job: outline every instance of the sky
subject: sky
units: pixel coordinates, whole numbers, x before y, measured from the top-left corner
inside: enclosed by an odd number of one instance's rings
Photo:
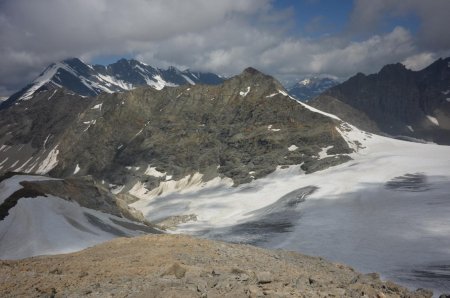
[[[18,0],[0,0],[0,96],[7,96],[23,87],[30,82],[50,63],[76,56],[91,64],[110,64],[123,57],[137,59],[153,66],[165,68],[171,65],[184,69],[211,71],[224,76],[231,76],[239,73],[249,65],[286,82],[312,75],[329,75],[344,79],[360,72],[368,74],[378,72],[384,64],[401,62],[413,70],[421,69],[438,58],[450,56],[450,36],[447,32],[450,27],[450,0],[246,0]]]

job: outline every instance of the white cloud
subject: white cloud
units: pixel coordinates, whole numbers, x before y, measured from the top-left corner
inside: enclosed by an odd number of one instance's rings
[[[448,29],[450,25],[450,20],[448,16],[450,9],[450,1],[446,0],[404,0],[400,1],[396,0],[355,0],[355,4],[351,19],[351,26],[354,31],[367,32],[375,31],[386,19],[406,16],[417,17],[420,21],[419,31],[418,36],[420,45],[428,50],[441,51],[448,51],[450,47],[450,35],[448,35]]]
[[[420,53],[409,57],[402,61],[402,65],[403,64],[408,68],[415,71],[420,70],[426,67],[431,64],[431,63],[437,59],[436,55],[433,53],[427,52],[423,52],[425,53]]]
[[[192,32],[199,33],[212,27],[216,27],[230,19],[251,19],[270,10],[270,0],[192,0],[188,1],[176,0],[132,0],[128,1],[116,0],[5,0],[0,3],[0,78],[0,86],[17,87],[24,84],[24,80],[29,80],[49,63],[72,56],[92,57],[99,54],[111,54],[140,53],[150,46],[177,36],[182,37]]]
[[[384,64],[403,61],[411,68],[420,67],[441,52],[448,38],[444,33],[440,39],[429,34],[418,38],[405,28],[398,27],[387,33],[379,33],[372,29],[379,22],[383,12],[390,8],[393,14],[407,13],[413,9],[421,9],[420,16],[423,20],[421,30],[442,26],[444,31],[448,26],[443,26],[442,11],[436,12],[438,16],[434,21],[431,12],[441,9],[450,1],[435,0],[428,9],[422,8],[421,1],[405,0],[403,6],[392,0],[382,0],[376,1],[356,0],[350,27],[360,26],[368,34],[356,42],[347,35],[313,39],[299,36],[289,36],[285,29],[293,20],[292,11],[281,11],[274,8],[271,0],[129,0],[3,0],[0,5],[0,96],[23,86],[39,73],[49,63],[72,56],[81,57],[88,61],[99,55],[130,55],[158,67],[173,65],[183,68],[212,71],[220,74],[231,75],[238,73],[249,65],[280,78],[297,77],[310,74],[324,73],[346,77],[361,71],[367,73],[378,71]],[[434,42],[426,40],[431,37]]]

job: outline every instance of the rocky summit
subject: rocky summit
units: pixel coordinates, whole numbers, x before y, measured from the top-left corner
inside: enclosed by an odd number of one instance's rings
[[[117,239],[76,253],[57,256],[38,257],[16,261],[1,261],[0,272],[0,291],[3,297],[78,297],[82,296],[93,297],[407,297],[414,298],[431,297],[432,293],[425,290],[410,291],[391,282],[382,282],[377,273],[361,274],[342,264],[331,263],[321,258],[305,256],[294,252],[264,250],[256,247],[203,240],[185,236],[153,235],[141,237]]]
[[[410,70],[400,63],[388,65],[382,68],[379,73],[366,76],[360,72],[345,82],[326,91],[322,95],[310,102],[311,105],[325,111],[335,114],[345,121],[356,125],[371,132],[382,132],[391,136],[413,140],[418,139],[434,142],[440,144],[450,144],[450,58],[438,60],[419,72]]]
[[[150,190],[167,181],[175,181],[198,174],[206,181],[218,177],[231,179],[236,185],[260,178],[274,171],[277,167],[298,164],[308,173],[350,160],[347,154],[352,151],[336,129],[340,121],[315,111],[291,98],[276,80],[254,69],[250,68],[220,85],[204,85],[169,87],[159,90],[149,87],[141,87],[125,92],[110,94],[104,93],[94,98],[84,98],[63,89],[58,89],[40,92],[30,100],[0,111],[1,144],[0,157],[2,161],[0,172],[15,171],[44,174],[48,173],[54,177],[67,177],[73,175],[91,175],[97,180],[126,192],[138,184]],[[321,160],[319,152],[326,147],[335,157]]]

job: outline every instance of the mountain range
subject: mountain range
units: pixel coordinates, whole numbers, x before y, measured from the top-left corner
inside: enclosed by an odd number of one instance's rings
[[[319,95],[328,89],[339,84],[339,80],[331,77],[306,77],[296,83],[292,86],[288,88],[289,94],[299,100],[306,102],[315,97]]]
[[[110,201],[131,203],[141,198],[156,197],[180,191],[186,188],[220,185],[237,186],[262,178],[282,167],[298,164],[307,174],[351,160],[348,154],[354,150],[336,129],[342,123],[337,118],[314,109],[292,98],[278,81],[252,68],[248,69],[218,85],[199,84],[157,89],[152,86],[142,86],[123,92],[110,93],[104,92],[95,97],[86,97],[61,87],[43,88],[31,94],[29,98],[0,111],[0,173],[7,179],[4,186],[17,192],[7,193],[0,203],[0,208],[8,220],[10,210],[18,210],[24,196],[51,197],[49,208],[67,208],[71,213],[81,212],[75,221],[86,222],[85,230],[108,229],[107,238],[117,234],[130,235],[134,232],[117,227],[117,218],[107,220],[95,212],[106,210],[100,208],[103,194],[98,200],[88,204],[82,199],[83,194],[109,192]],[[20,182],[8,182],[8,172],[48,175],[65,181],[28,184],[22,181],[30,178],[17,178]],[[67,226],[67,237],[74,233],[72,215],[66,214],[60,221],[61,226]],[[2,250],[17,256],[17,247],[11,244]],[[90,210],[81,211],[66,201],[75,202]],[[166,220],[162,212],[151,220]],[[71,180],[79,177],[91,177],[86,180]],[[47,233],[39,230],[31,233],[37,235]],[[37,244],[35,254],[42,252]],[[137,215],[139,211],[126,211]],[[124,212],[114,211],[117,216]],[[120,232],[110,234],[119,228]],[[49,180],[43,176],[40,180]]]
[[[18,101],[27,100],[33,97],[37,92],[45,90],[52,90],[63,87],[81,96],[95,96],[103,92],[110,93],[131,90],[139,86],[143,86],[147,85],[159,90],[165,86],[194,85],[198,83],[203,84],[219,84],[223,82],[223,78],[212,73],[196,72],[188,70],[181,71],[174,67],[170,67],[166,70],[153,67],[133,59],[129,60],[125,59],[121,59],[114,63],[106,66],[100,65],[90,65],[77,58],[71,58],[50,65],[31,83],[16,93],[12,95],[4,102],[0,104],[0,109],[7,107]]]
[[[438,60],[420,71],[413,71],[408,69],[402,64],[398,63],[384,66],[377,74],[365,75],[360,72],[343,83],[329,89],[309,103],[313,106],[341,117],[340,118],[368,131],[411,140],[423,140],[440,144],[450,144],[450,58]]]
[[[445,198],[449,191],[450,149],[446,146],[418,143],[418,139],[445,143],[448,103],[448,59],[440,59],[422,71],[411,71],[398,64],[385,66],[378,74],[368,75],[359,74],[327,90],[307,104],[292,96],[277,80],[250,67],[227,80],[215,75],[174,69],[160,70],[134,60],[121,60],[106,67],[88,65],[77,59],[70,59],[50,66],[31,84],[7,100],[0,110],[0,259],[17,259],[41,255],[74,252],[115,238],[164,233],[166,229],[213,239],[298,250],[311,249],[340,262],[359,260],[368,265],[360,270],[377,270],[392,277],[392,268],[401,267],[406,278],[420,271],[433,278],[420,279],[416,286],[446,290],[443,286],[448,275],[437,273],[446,269],[432,265],[448,258],[448,254],[434,244],[450,245],[447,239],[435,231],[449,221]],[[429,263],[423,263],[423,254],[414,254],[414,262],[403,250],[413,245],[425,248]],[[396,237],[416,223],[422,227],[419,237]],[[388,253],[372,259],[365,256],[368,250]],[[381,291],[388,296],[393,293],[388,281]],[[303,79],[302,86],[317,87],[322,85]],[[417,297],[432,297],[429,291],[418,293]],[[388,251],[384,243],[395,243]],[[314,285],[315,281],[305,279],[306,284]],[[58,267],[49,273],[59,275]],[[213,271],[211,277],[224,274]],[[398,129],[406,127],[410,134]],[[397,140],[393,136],[414,141]],[[330,253],[329,247],[339,247]]]

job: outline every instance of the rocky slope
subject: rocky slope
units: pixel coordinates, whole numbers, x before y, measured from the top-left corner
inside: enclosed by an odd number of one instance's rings
[[[96,180],[120,187],[123,193],[138,185],[151,190],[168,181],[192,180],[197,172],[204,182],[216,177],[229,178],[237,185],[266,175],[280,166],[304,163],[301,168],[309,172],[348,160],[345,154],[352,151],[335,128],[339,121],[312,110],[289,97],[277,80],[249,68],[240,75],[232,78],[217,86],[201,85],[165,88],[161,90],[145,87],[121,93],[103,94],[93,99],[71,98],[62,90],[41,92],[31,100],[1,111],[2,147],[0,151],[0,172],[19,171],[34,173],[49,173],[54,177],[67,177],[73,175],[92,175]],[[321,161],[319,155],[320,149],[333,146],[333,154],[339,154],[334,160]],[[54,111],[45,109],[48,104]],[[66,109],[69,104],[73,109]]]
[[[306,102],[310,100],[324,92],[328,89],[339,84],[339,81],[333,78],[325,77],[308,77],[310,78],[305,78],[299,81],[288,89],[289,94],[290,94],[299,100]]]
[[[328,90],[321,96],[309,104],[340,116],[344,120],[353,124],[371,123],[364,128],[374,132],[378,130],[393,136],[404,136],[427,140],[442,144],[450,144],[450,58],[440,59],[421,71],[413,71],[406,69],[401,63],[385,66],[379,73],[366,76],[360,73],[343,83]],[[353,107],[351,111],[345,107]],[[353,113],[356,109],[360,113]],[[336,104],[340,101],[344,104]],[[368,118],[372,121],[363,120]]]
[[[344,265],[331,263],[316,257],[310,257],[291,252],[266,250],[248,246],[209,241],[183,236],[156,235],[127,239],[117,239],[77,253],[66,255],[32,258],[19,261],[1,261],[0,272],[0,287],[3,297],[31,296],[38,297],[173,297],[350,297],[431,297],[432,293],[425,290],[410,292],[404,288],[390,282],[382,282],[377,274],[363,275]]]
[[[65,180],[16,183],[18,193],[6,198],[5,212],[0,228],[10,239],[7,247],[0,247],[0,251],[12,256],[23,247],[32,247],[31,251],[22,252],[16,256],[34,255],[39,252],[62,252],[51,247],[58,244],[51,229],[40,229],[55,220],[68,231],[61,234],[71,243],[71,235],[77,235],[90,241],[64,247],[84,248],[92,241],[97,243],[122,235],[135,235],[135,230],[127,226],[125,231],[110,216],[122,217],[137,222],[144,222],[142,215],[136,218],[136,213],[125,208],[126,204],[141,199],[149,199],[174,192],[214,185],[240,185],[266,176],[281,167],[300,165],[302,170],[309,173],[348,161],[351,149],[337,128],[342,124],[339,120],[316,111],[290,97],[278,82],[254,69],[250,68],[217,86],[204,85],[168,87],[158,90],[151,87],[141,87],[126,92],[110,94],[105,93],[93,98],[85,98],[61,88],[39,92],[30,99],[0,111],[0,173],[17,172],[46,175]],[[163,213],[158,216],[168,227],[173,222],[184,222],[185,218],[165,218]],[[30,210],[45,210],[47,215],[44,219]],[[36,231],[23,222],[38,222]],[[94,212],[96,219],[85,215]],[[59,214],[60,208],[69,212]],[[96,240],[95,234],[104,235]],[[19,243],[13,239],[23,239]]]
[[[0,103],[0,110],[21,101],[25,101],[31,99],[36,93],[57,88],[65,88],[80,96],[94,96],[104,92],[108,93],[119,92],[133,89],[139,86],[150,86],[159,90],[166,86],[193,85],[198,83],[209,84],[220,84],[224,79],[212,73],[194,72],[189,70],[181,71],[174,67],[169,67],[167,70],[155,68],[144,63],[134,60],[121,59],[114,63],[106,66],[100,65],[91,65],[84,62],[77,58],[72,58],[49,65],[34,81],[18,92],[9,97],[6,101]]]

